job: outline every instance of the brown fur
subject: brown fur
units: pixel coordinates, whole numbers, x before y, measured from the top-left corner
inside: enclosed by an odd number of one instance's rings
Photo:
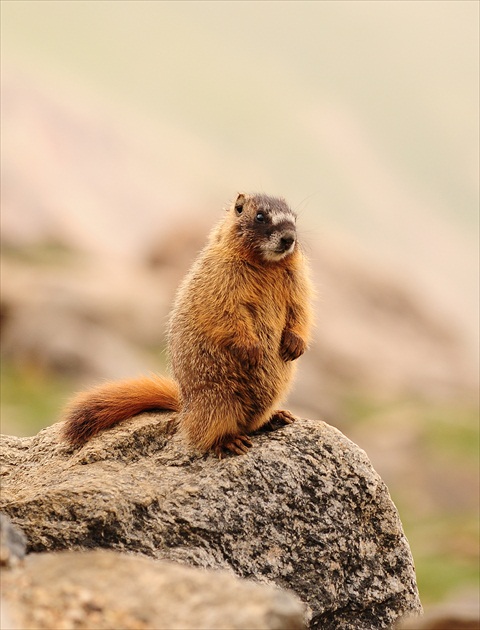
[[[155,376],[149,377],[143,377],[106,383],[79,394],[71,400],[65,411],[67,419],[63,428],[63,435],[70,443],[80,445],[100,431],[106,429],[115,424],[121,419],[129,418],[143,411],[159,409],[165,410],[178,411],[180,407],[179,398],[179,389],[177,383],[171,379]]]
[[[213,449],[220,455],[225,449],[235,453],[245,452],[252,444],[247,435],[273,419],[289,422],[294,418],[288,412],[276,411],[276,406],[287,391],[293,375],[293,362],[306,350],[311,325],[310,290],[306,261],[296,240],[295,215],[283,200],[261,195],[250,196],[241,194],[212,233],[207,245],[180,286],[170,320],[169,335],[169,351],[175,381],[158,378],[145,378],[107,384],[78,396],[68,407],[64,435],[71,443],[80,444],[99,431],[142,411],[149,409],[179,410],[178,426],[192,444],[203,450]]]

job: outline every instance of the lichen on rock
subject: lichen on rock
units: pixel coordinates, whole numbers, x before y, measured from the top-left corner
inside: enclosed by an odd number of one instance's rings
[[[187,447],[178,435],[171,436],[167,431],[166,414],[143,414],[97,436],[78,451],[59,441],[59,424],[45,429],[33,438],[3,438],[4,483],[0,506],[25,531],[31,552],[101,548],[140,553],[155,558],[205,568],[224,569],[237,576],[291,590],[307,605],[311,628],[345,630],[389,628],[402,616],[421,612],[412,557],[397,512],[386,487],[372,467],[365,453],[337,430],[322,422],[299,420],[293,425],[253,435],[254,446],[247,455],[219,460],[212,455],[199,455]]]

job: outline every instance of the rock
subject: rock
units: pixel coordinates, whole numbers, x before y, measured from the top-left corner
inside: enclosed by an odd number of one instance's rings
[[[116,265],[116,269],[99,265],[79,269],[50,267],[34,267],[2,258],[1,272],[2,294],[0,305],[1,336],[3,359],[21,369],[30,366],[45,374],[64,378],[68,376],[76,378],[83,388],[86,381],[121,378],[160,367],[150,357],[144,346],[161,345],[163,341],[163,331],[157,320],[167,318],[170,305],[163,292],[156,291],[159,279],[134,269]]]
[[[12,567],[18,564],[25,556],[27,542],[23,532],[13,526],[9,518],[5,514],[0,514],[0,566]]]
[[[212,455],[199,455],[185,445],[180,435],[170,436],[166,414],[143,414],[97,436],[78,451],[59,441],[60,424],[48,428],[31,438],[2,438],[3,486],[0,505],[28,537],[30,551],[103,548],[134,552],[204,568],[225,569],[241,577],[292,590],[309,608],[311,629],[353,630],[389,628],[402,616],[421,611],[411,553],[398,516],[387,489],[362,450],[335,429],[322,422],[299,420],[293,425],[253,436],[254,446],[247,455],[219,460]]]
[[[23,568],[2,574],[3,593],[13,621],[21,628],[53,630],[71,628],[88,628],[98,630],[117,628],[136,630],[165,630],[263,629],[301,630],[304,626],[304,608],[294,596],[279,589],[239,579],[225,572],[205,571],[170,563],[103,550],[85,552],[61,552],[29,555]]]
[[[478,589],[475,588],[458,591],[443,602],[432,605],[426,610],[425,615],[420,618],[403,620],[396,626],[397,630],[479,630],[480,626],[480,603]]]

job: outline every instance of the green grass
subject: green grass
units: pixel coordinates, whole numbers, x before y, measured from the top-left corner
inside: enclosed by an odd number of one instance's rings
[[[465,407],[460,409],[456,408],[436,409],[433,414],[425,413],[425,419],[428,424],[425,430],[425,437],[428,450],[432,453],[443,454],[462,461],[466,458],[471,461],[478,461],[480,449],[479,415],[477,409]]]
[[[479,525],[478,488],[480,436],[478,407],[471,402],[460,400],[441,404],[418,400],[375,400],[357,391],[344,400],[344,415],[355,427],[356,435],[367,437],[378,431],[401,432],[403,419],[413,427],[413,439],[409,461],[412,470],[402,469],[407,476],[407,482],[399,475],[389,481],[389,489],[400,514],[405,533],[409,541],[416,566],[418,586],[423,604],[427,606],[442,601],[460,592],[480,589],[479,552],[480,529]],[[412,482],[416,486],[410,491],[409,486]],[[396,422],[394,426],[388,426],[388,422]]]
[[[23,436],[35,434],[42,428],[54,422],[59,416],[60,410],[72,389],[72,383],[65,379],[48,375],[38,369],[25,367],[19,368],[4,360],[0,371],[1,403],[0,407],[2,432]]]
[[[11,260],[32,265],[51,266],[55,266],[71,264],[78,260],[78,254],[63,244],[52,241],[47,241],[20,247],[14,247],[7,244],[2,245],[2,252],[6,260],[11,259]]]
[[[452,593],[465,589],[470,589],[478,591],[480,587],[478,561],[467,560],[446,554],[437,554],[416,559],[417,581],[421,599],[424,606],[443,601]]]
[[[462,512],[448,512],[439,510],[425,518],[417,519],[415,514],[408,506],[396,501],[402,517],[404,529],[410,544],[416,567],[418,585],[421,599],[424,605],[432,604],[443,601],[452,595],[462,591],[479,590],[480,586],[479,557],[478,552],[479,530],[478,513],[474,507]]]

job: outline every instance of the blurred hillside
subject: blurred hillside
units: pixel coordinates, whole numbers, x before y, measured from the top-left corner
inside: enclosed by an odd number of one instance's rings
[[[422,596],[426,602],[467,596],[478,582],[478,6],[477,2],[344,2],[338,3],[12,2],[1,2],[2,126],[2,289],[0,318],[2,349],[2,431],[27,435],[56,420],[64,400],[75,390],[98,380],[166,369],[164,333],[175,289],[226,203],[240,190],[259,190],[284,196],[300,213],[299,226],[309,254],[318,293],[315,343],[303,360],[288,404],[299,413],[328,420],[365,448],[399,506],[417,563]]]
[[[305,207],[308,229],[321,233],[328,224],[345,232],[412,282],[450,316],[455,316],[478,341],[478,304],[476,286],[478,215],[478,4],[460,0],[449,2],[257,2],[247,3],[191,2],[61,2],[6,2],[2,3],[2,76],[15,67],[33,71],[41,83],[49,82],[59,98],[73,107],[103,105],[102,117],[130,131],[144,151],[150,150],[151,177],[135,169],[134,162],[124,157],[130,181],[155,181],[162,195],[153,208],[141,207],[146,218],[162,203],[177,210],[205,198],[214,208],[238,189],[281,191],[293,204]],[[117,173],[108,169],[98,154],[90,165],[105,186],[114,185]],[[108,209],[101,205],[100,219],[109,230]],[[96,92],[97,103],[86,103],[88,93]],[[118,225],[117,243],[124,233]],[[69,200],[69,214],[76,212]]]

